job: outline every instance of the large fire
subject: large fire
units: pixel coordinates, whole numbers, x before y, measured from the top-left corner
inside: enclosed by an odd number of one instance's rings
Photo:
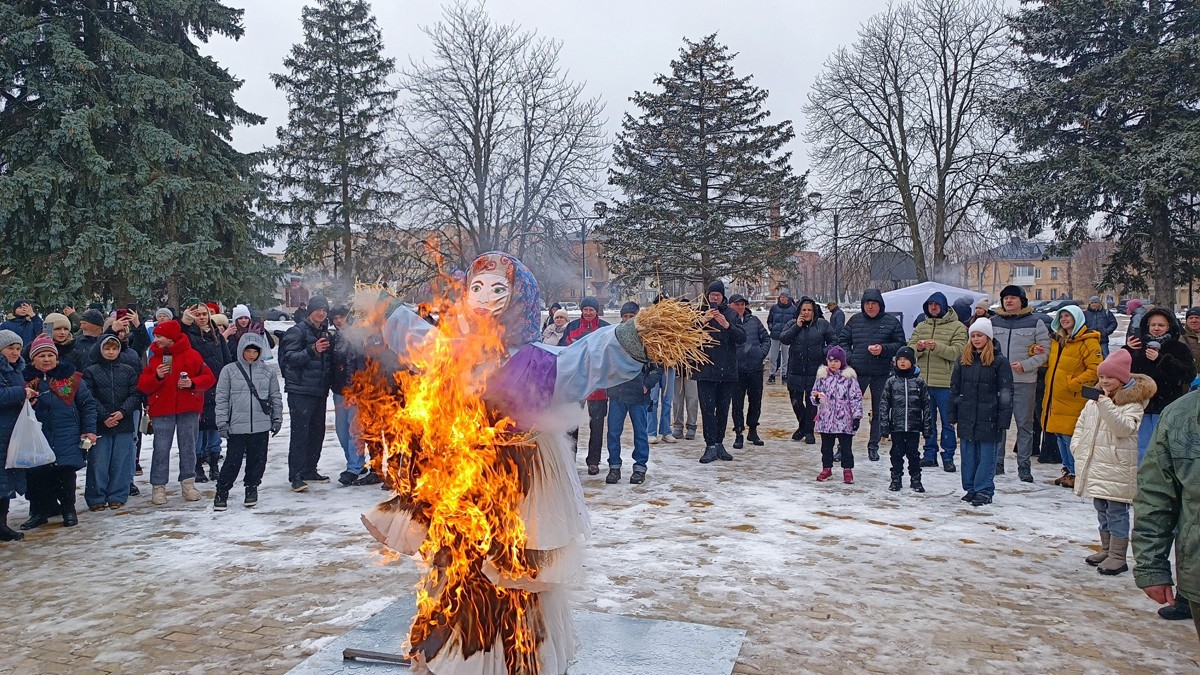
[[[526,492],[530,463],[536,461],[536,447],[526,433],[516,430],[512,421],[491,411],[482,399],[486,378],[507,356],[501,327],[490,315],[470,317],[469,337],[462,332],[458,315],[444,313],[434,335],[411,345],[403,368],[394,374],[384,373],[377,362],[355,376],[348,399],[356,404],[371,466],[396,494],[387,507],[410,514],[413,523],[423,527],[418,556],[428,566],[417,592],[417,613],[410,631],[411,656],[419,663],[432,659],[442,648],[457,649],[465,659],[501,644],[509,673],[537,673],[540,620],[535,592],[496,585],[487,573],[510,580],[533,580],[538,572],[535,556],[526,550],[526,528],[519,511],[522,497]]]

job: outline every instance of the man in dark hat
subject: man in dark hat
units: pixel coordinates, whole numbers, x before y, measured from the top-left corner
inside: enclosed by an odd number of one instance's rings
[[[738,377],[733,394],[732,412],[735,436],[734,449],[742,449],[746,440],[757,446],[765,445],[757,433],[761,410],[764,362],[768,355],[772,345],[771,335],[762,323],[749,309],[749,303],[744,296],[736,294],[730,298],[729,305],[736,314],[735,323],[744,330],[747,337],[739,349],[738,360]],[[786,368],[783,372],[785,379],[787,374]],[[785,344],[784,351],[789,350]]]
[[[33,339],[44,331],[43,319],[36,314],[30,301],[21,299],[14,302],[12,312],[14,317],[0,324],[0,330],[9,330],[21,337],[26,348],[30,345]]]
[[[729,461],[734,458],[724,448],[723,443],[733,394],[738,378],[738,354],[740,346],[746,341],[746,332],[740,324],[736,313],[726,303],[724,283],[718,280],[710,283],[707,290],[707,310],[705,315],[715,343],[705,347],[704,352],[710,362],[701,365],[692,377],[697,383],[698,397],[706,448],[699,461],[706,464],[718,459]]]
[[[1200,307],[1191,307],[1186,312],[1183,338],[1185,343],[1189,348],[1193,354],[1193,358],[1197,366],[1197,371],[1200,372]]]
[[[289,475],[292,490],[296,492],[307,491],[309,483],[328,483],[329,478],[318,473],[317,468],[326,431],[325,423],[327,402],[334,374],[334,337],[328,325],[329,303],[323,296],[318,295],[310,299],[306,318],[289,329],[284,335],[279,348],[281,366],[290,416]]]
[[[1104,304],[1099,296],[1091,296],[1088,306],[1084,311],[1085,323],[1088,327],[1101,333],[1101,340],[1102,356],[1107,357],[1109,353],[1109,343],[1110,337],[1117,327],[1117,322],[1115,316]]]
[[[599,389],[588,396],[586,403],[589,419],[589,441],[586,461],[589,475],[598,475],[601,451],[603,446],[604,425],[608,412],[608,400],[605,390]],[[587,296],[580,301],[581,317],[567,324],[564,330],[563,345],[570,345],[602,327],[610,325],[600,317],[600,304],[595,297]],[[578,443],[578,428],[570,434]]]
[[[1031,462],[1038,419],[1039,398],[1037,394],[1039,369],[1046,363],[1050,342],[1050,333],[1045,321],[1030,308],[1024,288],[1010,284],[1001,290],[1001,305],[992,318],[994,337],[1010,364],[1013,377],[1013,415],[1017,428],[1017,444],[1018,475],[1022,482],[1032,482]],[[1007,431],[1003,431],[999,448],[1007,448]],[[1002,467],[1003,453],[997,454],[997,465]]]

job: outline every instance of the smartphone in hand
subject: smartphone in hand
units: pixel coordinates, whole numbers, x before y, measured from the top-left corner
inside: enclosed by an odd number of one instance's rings
[[[1086,399],[1096,401],[1103,393],[1102,389],[1084,386],[1082,389],[1082,396]]]

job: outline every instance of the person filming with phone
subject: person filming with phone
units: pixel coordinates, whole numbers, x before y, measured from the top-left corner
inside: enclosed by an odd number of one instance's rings
[[[328,322],[329,304],[325,297],[317,295],[310,299],[307,316],[287,331],[281,340],[279,357],[284,379],[290,418],[289,481],[294,492],[305,492],[310,483],[329,483],[329,478],[318,473],[317,468],[326,432],[326,415],[327,403],[333,380],[335,362],[333,349],[336,336],[330,332]]]
[[[1187,393],[1196,374],[1196,367],[1190,349],[1182,339],[1183,330],[1176,317],[1166,309],[1157,307],[1147,311],[1143,318],[1139,332],[1128,339],[1124,349],[1131,353],[1133,373],[1149,376],[1157,386],[1157,393],[1150,399],[1138,430],[1138,464],[1144,459],[1153,432],[1165,407]]]

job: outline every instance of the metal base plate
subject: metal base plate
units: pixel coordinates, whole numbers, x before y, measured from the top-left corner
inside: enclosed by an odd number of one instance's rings
[[[634,618],[573,609],[573,615],[582,644],[576,662],[568,671],[568,675],[628,675],[632,673],[655,673],[661,675],[731,675],[746,631],[697,624]],[[393,603],[357,627],[327,644],[318,652],[290,671],[290,675],[323,675],[356,673],[401,674],[409,671],[405,666],[342,660],[342,650],[348,648],[394,653],[399,653],[415,612],[414,599],[410,597]]]

